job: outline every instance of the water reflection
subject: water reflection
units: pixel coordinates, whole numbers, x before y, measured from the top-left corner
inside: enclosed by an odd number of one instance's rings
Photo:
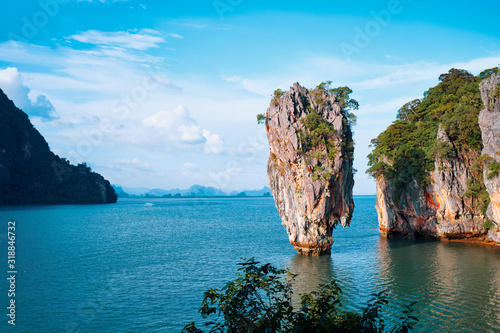
[[[311,257],[296,254],[290,261],[288,266],[293,274],[297,274],[293,289],[294,295],[293,296],[294,305],[297,305],[300,300],[299,296],[317,290],[319,285],[328,283],[334,276],[331,260],[329,256]]]
[[[380,238],[380,243],[378,261],[381,268],[379,278],[384,287],[390,291],[394,302],[393,310],[414,300],[419,301],[418,310],[421,319],[419,326],[428,328],[428,332],[445,331],[462,331],[467,328],[474,332],[485,331],[494,331],[500,329],[500,321],[496,310],[500,301],[499,289],[500,273],[500,251],[477,244],[407,241]]]
[[[393,318],[399,318],[404,305],[417,300],[416,313],[420,320],[417,328],[417,332],[489,332],[500,331],[500,315],[497,310],[500,306],[500,249],[477,244],[398,240],[378,237],[367,237],[364,242],[351,243],[349,234],[338,241],[339,246],[331,256],[315,257],[293,256],[288,265],[292,272],[298,275],[294,289],[294,303],[298,306],[298,295],[316,290],[319,285],[334,279],[339,283],[344,293],[344,304],[348,309],[357,310],[366,303],[371,294],[386,289],[390,296],[390,303],[387,308],[387,321],[389,325],[394,324]]]

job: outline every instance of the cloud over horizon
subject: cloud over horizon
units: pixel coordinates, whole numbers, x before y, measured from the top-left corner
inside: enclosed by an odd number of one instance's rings
[[[34,118],[34,124],[53,149],[72,159],[88,162],[101,169],[112,182],[130,185],[189,187],[193,181],[206,186],[219,174],[224,188],[261,187],[267,183],[266,166],[269,150],[264,126],[258,126],[254,116],[267,110],[272,92],[278,88],[286,90],[295,82],[311,89],[323,81],[332,80],[334,86],[349,86],[360,105],[355,135],[356,194],[374,194],[375,182],[364,175],[369,143],[394,120],[397,110],[407,101],[423,97],[423,93],[438,82],[438,76],[453,67],[466,69],[475,74],[500,63],[500,39],[495,29],[495,7],[491,10],[441,3],[432,12],[414,1],[404,2],[405,9],[377,34],[369,37],[371,42],[347,59],[338,45],[343,42],[352,44],[356,29],[365,27],[374,18],[366,13],[383,11],[388,4],[364,1],[365,14],[359,11],[359,6],[346,2],[333,5],[293,3],[283,6],[272,2],[262,3],[250,2],[235,6],[225,13],[223,22],[211,3],[171,2],[141,2],[105,0],[71,0],[43,26],[37,27],[37,35],[20,42],[0,38],[0,85],[16,103]],[[37,0],[31,4],[10,2],[17,10],[15,14],[6,16],[0,25],[18,32],[23,29],[23,14],[29,21],[37,12],[45,13]],[[87,153],[72,157],[82,144],[91,145]],[[104,131],[100,128],[110,122],[112,130]],[[140,173],[150,165],[153,171]]]
[[[0,69],[0,87],[4,92],[14,103],[18,107],[32,117],[38,117],[45,121],[52,120],[59,118],[54,107],[47,97],[47,96],[40,94],[33,94],[29,87],[24,84],[25,80],[23,76],[19,72],[17,68],[11,67],[4,69]]]
[[[220,154],[223,150],[224,142],[221,135],[213,133],[206,129],[203,129],[191,115],[189,111],[182,105],[178,105],[175,109],[167,111],[160,111],[142,120],[142,122],[145,126],[163,130],[159,133],[162,137],[166,137],[171,142],[178,142],[193,145],[205,144],[204,151],[206,153]]]

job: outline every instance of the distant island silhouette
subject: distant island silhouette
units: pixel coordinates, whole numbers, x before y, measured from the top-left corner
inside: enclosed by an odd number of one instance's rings
[[[192,197],[271,197],[271,192],[269,187],[265,186],[259,190],[249,190],[226,192],[223,191],[214,187],[198,185],[194,185],[186,189],[172,189],[168,190],[160,189],[136,188],[117,185],[112,185],[119,198],[169,198]]]

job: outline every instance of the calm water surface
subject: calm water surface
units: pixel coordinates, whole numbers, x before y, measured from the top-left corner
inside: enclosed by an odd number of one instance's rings
[[[355,197],[356,208],[351,228],[334,230],[335,241],[331,256],[316,258],[298,256],[290,244],[271,198],[197,199],[122,199],[116,205],[32,206],[0,207],[0,251],[4,276],[7,277],[7,221],[15,218],[17,243],[16,320],[15,331],[7,323],[6,309],[0,324],[0,331],[33,332],[179,332],[184,325],[192,321],[201,321],[197,312],[204,291],[211,287],[221,287],[234,277],[236,266],[241,257],[253,257],[262,262],[270,262],[280,267],[288,267],[299,275],[295,289],[296,294],[312,291],[319,284],[334,278],[342,285],[348,309],[357,309],[373,292],[388,289],[393,303],[386,309],[389,314],[398,312],[403,304],[419,301],[416,311],[420,320],[416,332],[500,332],[500,249],[474,244],[387,240],[378,236],[375,197]],[[1,278],[2,309],[7,306],[7,280]]]

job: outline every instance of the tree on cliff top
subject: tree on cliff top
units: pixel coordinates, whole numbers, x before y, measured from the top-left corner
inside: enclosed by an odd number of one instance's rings
[[[325,81],[318,85],[311,93],[316,96],[316,101],[319,105],[324,103],[323,94],[327,94],[329,96],[333,96],[341,108],[342,113],[345,115],[348,120],[350,126],[356,125],[357,119],[352,110],[359,110],[359,104],[356,100],[351,98],[350,95],[353,91],[348,87],[346,86],[334,88],[331,87],[332,81]]]
[[[356,125],[357,119],[356,115],[351,110],[359,110],[359,103],[354,99],[350,98],[350,94],[353,92],[350,88],[346,86],[334,88],[331,88],[332,81],[325,81],[316,86],[316,88],[309,91],[316,97],[315,102],[319,105],[324,105],[324,94],[335,97],[336,101],[340,106],[343,113],[346,117],[350,125]],[[271,104],[277,106],[278,106],[280,100],[285,93],[282,89],[276,89],[271,96],[272,97]],[[265,114],[257,114],[257,120],[258,124],[262,124],[266,118]]]
[[[482,173],[482,167],[474,166],[479,160],[483,146],[478,121],[479,112],[483,107],[479,89],[479,84],[484,77],[475,76],[465,70],[451,69],[448,73],[442,74],[439,78],[440,83],[424,93],[424,98],[420,100],[414,100],[406,104],[398,111],[397,118],[389,127],[376,138],[371,141],[371,146],[375,148],[368,156],[368,173],[375,178],[383,177],[393,182],[400,191],[415,179],[424,188],[430,181],[430,173],[434,168],[435,159],[449,159],[456,156],[467,163],[470,169],[471,177],[470,183],[474,191],[468,193],[475,198],[478,204],[484,204],[487,200]],[[449,138],[453,146],[446,145],[441,141],[437,139],[437,132],[440,124]]]

